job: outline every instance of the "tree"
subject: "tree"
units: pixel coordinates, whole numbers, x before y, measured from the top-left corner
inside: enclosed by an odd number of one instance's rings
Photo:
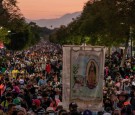
[[[28,25],[29,24],[25,25],[25,26],[22,31],[14,31],[12,30],[10,34],[8,36],[9,40],[10,38],[10,42],[9,44],[5,44],[8,49],[17,50],[21,50],[25,48],[27,48],[35,44],[40,41],[40,37],[38,33],[37,28],[36,26]]]
[[[15,0],[0,0],[0,26],[7,27],[8,27],[10,26],[8,25],[13,23],[15,19],[19,19],[18,20],[22,19],[23,16],[21,14],[19,9],[16,4],[17,4],[17,1]]]
[[[5,43],[9,43],[10,41],[7,36],[8,36],[9,33],[7,32],[9,32],[6,28],[0,27],[0,41]]]
[[[19,9],[17,5],[17,0],[0,0],[0,27],[2,27],[5,29],[0,30],[0,40],[4,42],[6,47],[13,50],[20,50],[22,49],[30,46],[33,45],[39,41],[40,41],[40,37],[38,31],[37,31],[39,27],[36,25],[28,24],[26,23],[24,18],[22,14],[21,14]],[[8,31],[9,30],[12,32],[8,33]]]
[[[126,44],[125,47],[125,52],[128,46],[127,44],[129,41],[129,28],[132,26],[133,29],[135,26],[135,5],[135,1],[133,0],[103,0],[97,1],[95,0],[93,3],[89,2],[88,1],[84,7],[82,14],[80,18],[72,22],[72,27],[69,28],[73,28],[71,34],[74,33],[78,33],[83,36],[87,36],[89,37],[89,41],[88,42],[93,45],[104,45],[109,47],[114,46],[118,46],[121,44]],[[125,57],[126,53],[124,53],[123,57]],[[123,66],[123,64],[120,65]]]
[[[10,30],[10,31],[14,31],[18,32],[23,31],[23,28],[25,24],[26,24],[24,19],[20,12],[20,11],[16,4],[17,4],[17,1],[15,0],[0,0],[0,27],[4,28],[2,29],[1,30],[2,34],[4,32],[3,36],[4,35],[5,36],[0,37],[0,40],[7,44],[10,42],[10,39],[7,38],[9,38],[9,34],[12,34],[7,32]]]

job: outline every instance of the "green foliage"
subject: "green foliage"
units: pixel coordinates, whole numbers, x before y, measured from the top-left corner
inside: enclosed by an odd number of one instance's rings
[[[13,33],[9,35],[9,39],[12,41],[8,44],[5,44],[8,49],[16,50],[20,50],[24,48],[25,44],[25,42],[27,42],[26,38],[24,37],[26,37],[24,33],[22,32],[16,32],[18,33]]]
[[[102,0],[98,1],[94,0],[96,1],[92,3],[91,2],[87,2],[84,7],[83,11],[80,17],[74,20],[68,26],[63,29],[61,28],[56,31],[53,37],[54,41],[56,41],[62,44],[72,44],[74,41],[74,44],[78,44],[77,36],[81,36],[79,38],[80,40],[78,41],[83,41],[83,37],[88,37],[89,39],[85,40],[86,43],[87,41],[87,44],[96,45],[114,46],[119,46],[117,45],[124,44],[127,40],[128,37],[129,39],[129,29],[132,25],[133,28],[135,28],[135,1],[133,0]]]
[[[19,31],[11,31],[11,32],[8,37],[9,37],[9,38],[11,42],[9,44],[5,44],[8,49],[17,50],[21,50],[25,48],[27,48],[35,44],[40,41],[40,37],[36,30],[36,27],[31,26],[29,25],[25,25],[27,26],[23,27],[23,30]]]
[[[20,22],[20,19],[24,16],[22,16],[18,7],[17,6],[17,0],[0,0],[0,26],[6,27],[7,28],[11,26],[8,26],[16,21],[14,20],[19,20]]]
[[[60,43],[61,44],[65,43],[66,39],[64,39],[66,35],[67,37],[66,27],[65,26],[61,26],[60,28],[55,30],[51,36],[50,34],[50,38],[49,38],[51,42]]]
[[[37,43],[40,39],[39,32],[38,34],[38,29],[39,27],[35,24],[34,26],[33,23],[28,24],[26,23],[24,18],[20,12],[19,8],[17,6],[17,0],[0,0],[0,27],[2,27],[4,28],[0,30],[0,41],[3,41],[5,45],[8,49],[15,50],[20,50],[28,47]],[[8,31],[9,30],[12,32],[8,33]]]
[[[0,41],[5,43],[9,43],[10,41],[8,38],[8,34],[9,34],[7,29],[6,28],[0,27]]]
[[[54,30],[50,36],[50,38],[49,38],[51,42],[58,43],[62,45],[65,44],[80,44],[82,40],[82,35],[81,35],[78,33],[72,30],[76,29],[71,27],[73,27],[72,24],[74,25],[74,23],[70,23],[70,25],[68,27],[62,26],[58,29]]]
[[[91,4],[89,2],[85,5],[84,10],[81,17],[82,20],[86,20],[81,24],[81,30],[84,31],[84,34],[87,35],[91,36],[95,41],[95,45],[101,44],[102,45],[110,46],[114,45],[118,45],[125,42],[129,34],[129,27],[132,26],[134,27],[135,23],[134,19],[132,18],[133,14],[135,17],[135,13],[130,9],[134,9],[133,5],[131,8],[131,4],[135,4],[135,1],[121,0],[110,0],[112,1],[106,0],[100,0],[102,1],[93,2],[95,3]]]

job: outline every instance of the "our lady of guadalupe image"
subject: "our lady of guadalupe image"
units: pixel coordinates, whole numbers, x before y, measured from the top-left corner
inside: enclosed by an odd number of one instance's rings
[[[98,70],[97,66],[95,62],[96,61],[90,60],[87,65],[86,78],[86,83],[88,88],[91,89],[95,88],[97,86],[97,82]]]

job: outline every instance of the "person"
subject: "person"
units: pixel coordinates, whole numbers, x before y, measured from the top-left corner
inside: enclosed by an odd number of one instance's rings
[[[20,72],[18,70],[15,66],[14,68],[11,73],[12,73],[12,78],[15,79],[17,78],[17,74]]]
[[[93,89],[96,85],[96,70],[97,72],[96,67],[93,61],[90,61],[90,65],[88,71],[87,85],[90,89]]]
[[[69,111],[71,111],[67,114],[72,115],[81,115],[81,114],[78,110],[77,108],[78,106],[75,102],[71,102],[69,105]]]
[[[59,111],[63,109],[63,105],[62,102],[59,102],[56,110]]]
[[[46,81],[45,76],[41,76],[40,80],[38,82],[38,86],[46,85]]]
[[[13,115],[17,113],[16,109],[16,105],[14,104],[9,104],[8,107],[7,115]]]
[[[113,110],[109,107],[108,106],[105,110],[103,115],[111,115],[112,114],[111,110]]]
[[[41,103],[39,99],[33,99],[32,105],[32,109],[35,114],[38,115],[44,115],[45,113],[45,109],[41,107]]]
[[[68,115],[68,112],[65,110],[63,109],[59,111],[58,115]]]
[[[46,111],[45,115],[55,115],[55,111],[54,111],[53,107],[48,107],[46,110]]]
[[[2,95],[5,90],[5,86],[2,82],[1,80],[0,82],[0,96],[2,96]]]
[[[20,106],[21,104],[21,100],[18,96],[18,93],[14,92],[13,96],[14,94],[13,104],[17,105],[15,106]]]
[[[23,107],[30,113],[27,113],[31,115],[40,114],[45,114],[44,111],[45,111],[47,107],[52,106],[53,110],[57,108],[58,110],[62,109],[60,105],[58,104],[59,100],[58,99],[62,100],[62,86],[61,80],[59,60],[63,56],[59,57],[62,53],[62,51],[60,54],[56,54],[59,58],[55,63],[50,61],[54,55],[52,50],[56,49],[55,45],[47,42],[46,44],[39,43],[39,44],[27,50],[19,51],[6,51],[6,53],[4,54],[8,54],[7,61],[2,64],[3,65],[0,64],[1,67],[6,67],[7,69],[6,68],[7,71],[0,76],[1,82],[4,86],[4,88],[1,84],[1,89],[4,89],[2,94],[1,101],[1,109],[5,108],[8,111],[8,106],[11,102],[12,103],[16,105],[17,111],[14,111],[13,114],[22,115],[20,114],[25,114],[23,110],[17,109]],[[59,70],[56,70],[56,72],[57,76],[53,76],[55,71],[53,67],[53,66]],[[6,98],[9,94],[12,98],[10,99]],[[43,60],[40,58],[45,58],[46,61],[43,61],[44,59]],[[56,99],[57,100],[51,100],[52,97]],[[42,61],[44,64],[45,65],[42,65]],[[4,106],[4,101],[5,103],[5,107]],[[5,58],[7,55],[5,55]],[[51,48],[51,53],[50,51]],[[41,79],[39,78],[42,77]]]
[[[54,111],[56,111],[58,104],[59,102],[60,104],[60,100],[59,99],[55,99],[55,97],[52,97],[50,105],[50,107],[53,107]]]
[[[12,97],[11,96],[7,96],[6,99],[7,100],[2,101],[1,105],[3,109],[4,112],[7,112],[8,106],[12,101]]]
[[[24,79],[22,75],[19,80],[20,88],[23,88],[24,84],[25,80],[24,82]]]
[[[18,93],[20,93],[20,89],[17,82],[14,82],[13,85],[13,92],[20,94]]]
[[[49,62],[48,63],[47,61],[45,70],[46,72],[46,79],[47,77],[47,80],[50,75],[51,70],[51,66]]]
[[[26,108],[20,107],[18,108],[17,109],[17,115],[27,115],[27,113],[25,109]]]
[[[83,113],[83,115],[92,115],[92,112],[89,110],[85,110]]]
[[[133,115],[135,114],[135,91],[132,92],[132,93],[130,102],[133,113]]]

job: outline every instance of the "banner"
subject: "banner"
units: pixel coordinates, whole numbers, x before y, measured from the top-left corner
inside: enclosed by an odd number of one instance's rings
[[[78,46],[65,46],[67,47],[63,47],[63,90],[63,96],[65,95],[69,96],[69,100],[66,96],[66,100],[62,100],[65,102],[63,103],[67,103],[66,106],[71,102],[76,102],[79,106],[79,108],[84,109],[88,108],[91,110],[98,111],[102,109],[103,95],[103,84],[104,72],[104,68],[105,52],[104,47],[94,47],[88,46],[84,47]]]

